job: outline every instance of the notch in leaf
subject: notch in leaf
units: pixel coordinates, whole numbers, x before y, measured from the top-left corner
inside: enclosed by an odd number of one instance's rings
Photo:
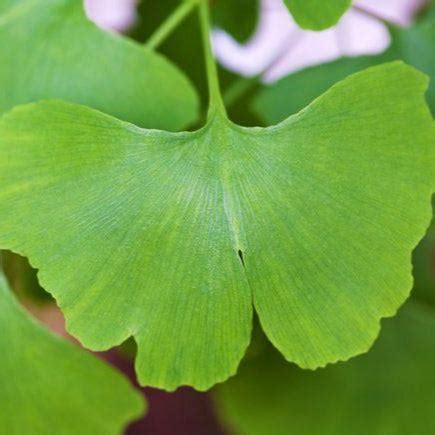
[[[26,255],[40,271],[41,284],[55,296],[66,317],[69,331],[90,348],[100,350],[117,345],[133,334],[138,344],[137,371],[140,383],[172,390],[185,383],[203,391],[234,374],[250,339],[253,305],[267,336],[286,358],[306,368],[314,368],[367,351],[378,334],[380,318],[393,315],[411,290],[411,251],[423,235],[431,217],[430,197],[435,186],[434,123],[423,97],[428,84],[425,75],[401,63],[386,64],[358,73],[339,83],[298,114],[270,128],[244,128],[229,122],[220,96],[216,68],[211,53],[207,4],[201,1],[200,8],[209,81],[210,105],[207,125],[195,132],[174,133],[142,129],[82,106],[56,101],[18,107],[0,120],[0,246]],[[238,254],[243,251],[243,265]]]

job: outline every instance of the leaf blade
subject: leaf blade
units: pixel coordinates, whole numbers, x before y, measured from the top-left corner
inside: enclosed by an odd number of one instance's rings
[[[391,316],[407,297],[411,284],[411,252],[431,219],[430,197],[435,185],[434,123],[422,96],[428,82],[420,72],[395,62],[367,70],[342,81],[305,110],[277,126],[264,129],[241,128],[218,116],[196,133],[178,133],[144,130],[84,107],[60,102],[46,102],[17,108],[0,121],[0,213],[6,217],[0,224],[0,245],[26,255],[39,270],[42,285],[55,296],[67,319],[70,331],[92,349],[105,349],[134,335],[139,345],[138,374],[142,383],[172,390],[186,383],[203,390],[233,374],[248,343],[252,316],[252,299],[268,336],[287,358],[305,367],[316,367],[366,351],[377,335],[380,317]]]

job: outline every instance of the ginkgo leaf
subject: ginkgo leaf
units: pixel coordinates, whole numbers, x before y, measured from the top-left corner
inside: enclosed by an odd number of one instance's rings
[[[29,317],[18,304],[7,287],[5,279],[0,276],[0,347],[3,351],[0,363],[0,422],[1,432],[8,435],[39,434],[85,435],[104,434],[120,434],[127,423],[143,414],[144,406],[142,396],[134,390],[127,380],[101,361],[82,350],[48,332]]]
[[[410,301],[396,318],[386,321],[379,340],[368,354],[344,364],[343,363],[314,372],[304,371],[287,363],[270,348],[263,349],[244,362],[237,376],[216,389],[215,394],[218,413],[227,426],[237,433],[248,435],[286,435],[290,434],[307,435],[384,435],[388,434],[401,435],[417,434],[428,435],[435,433],[435,421],[433,417],[433,404],[435,400],[435,375],[434,371],[435,349],[435,317],[433,312]]]
[[[403,60],[425,72],[432,79],[426,96],[430,107],[435,114],[435,52],[433,48],[435,44],[435,16],[428,15],[409,29],[391,29],[392,44],[387,51],[379,55],[351,57],[344,57],[338,60],[309,68],[290,74],[277,82],[264,88],[255,97],[252,104],[253,110],[268,123],[278,123],[287,117],[289,113],[296,113],[338,81],[343,79],[348,75],[387,61],[398,60]]]
[[[91,349],[101,350],[117,345],[133,334],[138,344],[137,370],[140,383],[170,389],[186,383],[203,390],[233,374],[249,342],[253,304],[268,337],[287,359],[310,369],[367,351],[378,334],[380,317],[392,316],[411,290],[411,251],[425,232],[431,216],[430,197],[435,185],[434,122],[423,99],[428,80],[421,73],[401,63],[390,63],[354,75],[336,85],[298,115],[268,129],[234,126],[220,111],[213,111],[206,126],[195,132],[172,133],[155,130],[145,130],[85,107],[61,102],[45,102],[18,107],[0,121],[0,216],[0,246],[28,256],[46,290],[52,293],[66,316],[69,331]]]
[[[1,61],[0,76],[0,113],[18,104],[50,98],[61,98],[68,101],[84,104],[140,126],[176,130],[195,120],[198,115],[198,98],[194,89],[183,73],[163,57],[144,48],[120,36],[103,31],[87,20],[83,10],[83,2],[75,0],[0,0],[0,57]]]
[[[284,2],[289,9],[293,17],[300,27],[305,29],[322,30],[335,25],[341,17],[351,5],[351,0],[284,0]]]

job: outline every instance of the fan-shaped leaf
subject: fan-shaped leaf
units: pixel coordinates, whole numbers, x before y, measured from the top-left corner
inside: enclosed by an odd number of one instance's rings
[[[0,425],[2,433],[10,435],[37,434],[87,435],[102,434],[119,434],[127,423],[142,414],[144,406],[141,395],[135,392],[125,379],[96,358],[53,335],[34,322],[19,306],[8,289],[4,278],[0,276],[0,347],[3,351],[0,363]]]
[[[428,225],[431,216],[430,197],[435,185],[434,123],[423,99],[428,80],[420,73],[401,63],[379,66],[345,79],[299,114],[267,129],[238,127],[217,113],[202,130],[191,133],[173,133],[141,129],[85,107],[59,102],[48,102],[16,108],[0,122],[0,214],[7,217],[0,224],[0,246],[25,254],[40,271],[41,284],[55,296],[67,318],[70,331],[91,349],[106,349],[134,335],[139,345],[137,368],[141,383],[171,389],[185,383],[203,390],[234,373],[249,341],[253,301],[266,334],[288,359],[304,367],[313,368],[366,351],[378,334],[380,317],[393,315],[411,289],[411,252]]]
[[[18,104],[50,98],[60,98],[89,106],[145,127],[162,128],[173,130],[178,129],[195,120],[198,114],[198,98],[190,83],[178,69],[161,56],[145,50],[140,46],[122,37],[102,31],[87,20],[84,14],[82,2],[75,0],[0,0],[0,57],[1,61],[0,76],[0,112],[5,111]]]

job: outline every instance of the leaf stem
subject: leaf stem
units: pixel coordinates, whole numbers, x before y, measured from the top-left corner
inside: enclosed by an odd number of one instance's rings
[[[208,0],[201,0],[199,4],[199,13],[203,43],[206,67],[209,96],[209,103],[208,120],[216,113],[218,113],[224,117],[227,118],[226,110],[224,104],[221,93],[220,88],[217,68],[212,48],[210,36],[210,17]]]
[[[198,4],[200,0],[183,0],[180,4],[166,19],[157,29],[150,37],[144,46],[148,50],[154,50],[164,42],[167,38],[183,21],[192,11]]]

